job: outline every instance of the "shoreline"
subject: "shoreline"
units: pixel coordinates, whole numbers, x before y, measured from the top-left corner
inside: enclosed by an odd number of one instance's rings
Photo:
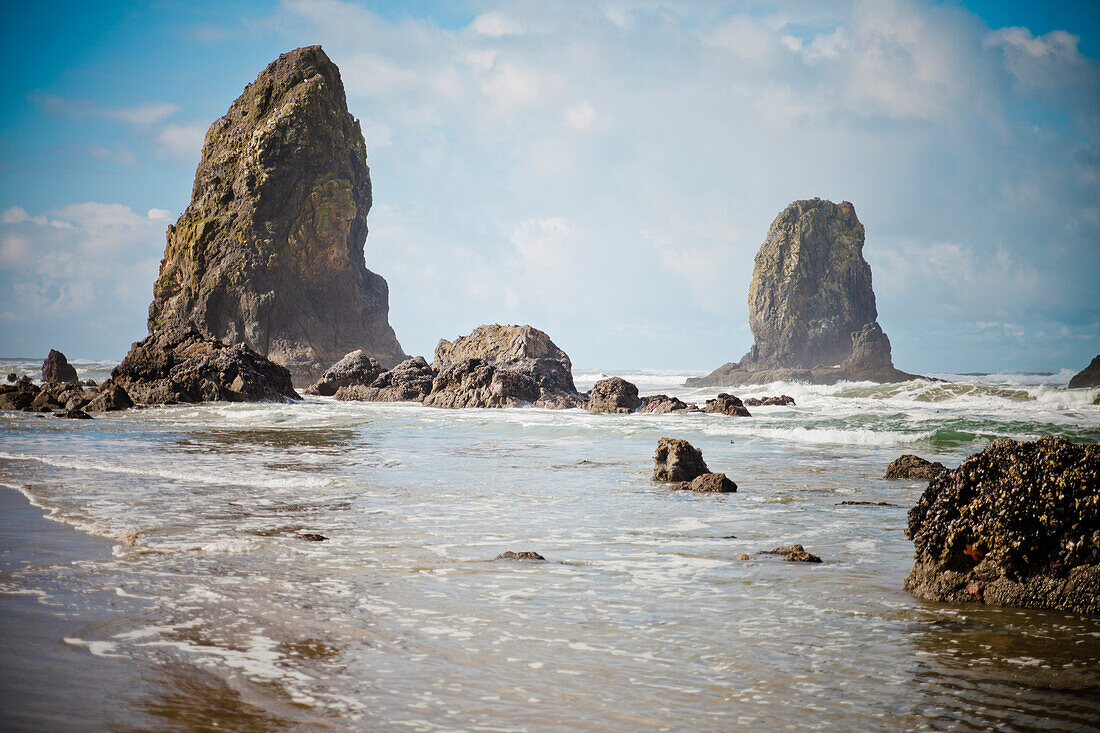
[[[94,656],[81,646],[68,643],[64,639],[79,636],[82,628],[113,616],[109,597],[81,597],[78,588],[50,588],[48,604],[37,594],[19,590],[21,574],[34,572],[35,567],[111,558],[113,542],[79,530],[47,516],[48,512],[35,504],[18,489],[0,485],[0,617],[0,645],[5,651],[0,657],[0,714],[7,730],[98,730],[119,725],[121,697],[137,687],[138,669],[129,661]]]

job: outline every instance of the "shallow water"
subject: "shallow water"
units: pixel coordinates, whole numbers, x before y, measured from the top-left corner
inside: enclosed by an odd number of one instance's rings
[[[913,548],[903,535],[906,512],[924,488],[920,482],[882,480],[886,463],[906,451],[954,465],[997,437],[1034,438],[1047,432],[1086,442],[1100,441],[1100,408],[1088,405],[1098,390],[1064,390],[1068,375],[966,377],[893,385],[775,385],[738,390],[739,396],[790,393],[798,406],[751,408],[755,417],[610,415],[534,410],[447,410],[314,399],[295,405],[201,405],[112,413],[85,422],[0,413],[0,483],[18,489],[58,519],[115,542],[112,556],[70,565],[45,564],[4,574],[4,591],[37,594],[42,603],[113,593],[116,610],[105,619],[76,625],[64,643],[151,670],[156,682],[127,701],[127,720],[136,727],[213,724],[267,729],[294,725],[399,729],[757,729],[883,730],[966,727],[1065,730],[1100,727],[1100,618],[923,603],[902,591]],[[672,492],[649,481],[654,446],[664,434],[687,439],[702,450],[708,465],[739,483],[737,494],[706,496]],[[685,375],[631,373],[644,393],[665,392],[696,402],[714,393],[680,388]],[[825,560],[820,566],[789,563],[755,553],[795,541]],[[505,550],[536,550],[547,563],[492,561]],[[585,390],[600,373],[580,372],[577,385]],[[894,506],[840,506],[845,501],[888,502]]]

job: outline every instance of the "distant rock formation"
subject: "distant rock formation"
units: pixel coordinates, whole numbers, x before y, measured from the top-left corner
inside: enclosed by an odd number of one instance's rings
[[[166,247],[149,312],[149,333],[194,325],[203,333],[231,344],[242,343],[289,369],[296,380],[307,384],[346,353],[360,348],[388,368],[406,358],[388,322],[388,286],[383,278],[365,268],[364,249],[372,194],[364,140],[358,122],[349,114],[339,71],[318,45],[287,52],[269,65],[207,132],[189,206],[168,232]]]
[[[567,354],[555,345],[546,333],[527,325],[504,326],[491,324],[480,326],[468,335],[453,341],[441,340],[437,346],[433,366],[437,373],[431,393],[423,403],[428,406],[447,407],[503,407],[527,405],[560,409],[584,406],[587,399],[576,390],[571,371],[571,362]]]
[[[75,383],[80,381],[77,372],[71,365],[63,353],[52,348],[43,363],[41,372],[43,383]]]
[[[662,394],[646,396],[641,398],[642,404],[637,412],[644,413],[662,414],[673,413],[703,412],[696,404],[687,404],[678,398]]]
[[[779,396],[767,396],[760,398],[753,397],[747,398],[743,401],[744,405],[748,407],[759,406],[794,406],[795,402],[794,398],[788,395],[781,395]]]
[[[862,255],[865,233],[851,202],[837,204],[818,198],[793,202],[775,218],[756,257],[749,295],[749,320],[756,341],[741,361],[724,365],[705,377],[688,379],[687,386],[721,386],[785,381],[830,384],[841,380],[894,382],[914,377],[893,368],[889,340],[879,327],[870,267]]]
[[[970,456],[956,469],[935,477],[908,515],[907,536],[914,542],[916,562],[905,582],[905,588],[921,598],[954,603],[975,601],[995,605],[1057,610],[1100,615],[1100,444],[1082,445],[1048,435],[1035,442],[995,441],[980,453]]]
[[[134,402],[145,404],[170,404],[212,401],[283,401],[301,399],[292,386],[290,373],[286,368],[263,357],[244,344],[229,345],[216,339],[204,336],[194,327],[162,330],[134,344],[126,357],[112,372],[111,382],[121,387]]]
[[[1097,355],[1087,367],[1070,379],[1068,384],[1068,388],[1087,388],[1100,386],[1100,355]]]
[[[612,377],[595,382],[591,390],[588,402],[586,406],[589,411],[601,413],[630,413],[636,411],[642,404],[636,385],[619,377]]]

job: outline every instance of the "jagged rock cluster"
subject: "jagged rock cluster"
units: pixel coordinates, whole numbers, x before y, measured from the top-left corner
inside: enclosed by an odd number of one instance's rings
[[[145,404],[170,404],[212,401],[280,401],[300,399],[293,388],[289,371],[260,355],[244,344],[229,345],[216,339],[205,337],[194,326],[163,330],[135,343],[125,358],[112,372],[111,382],[123,388],[134,402]]]
[[[732,416],[747,417],[751,417],[751,414],[738,397],[725,393],[719,393],[715,399],[705,401],[704,413],[718,413]]]
[[[189,206],[176,223],[168,228],[166,247],[149,312],[149,333],[194,325],[202,334],[233,344],[240,343],[290,369],[295,379],[308,383],[344,354],[360,348],[387,368],[406,358],[388,322],[388,289],[385,280],[365,267],[364,250],[372,193],[364,140],[358,122],[349,114],[339,71],[318,45],[284,53],[258,76],[207,132]]]
[[[980,453],[969,457],[956,469],[935,477],[908,516],[907,536],[914,542],[916,562],[905,582],[906,589],[925,599],[952,602],[976,601],[996,605],[1060,610],[1100,615],[1100,444],[1080,445],[1047,435],[1036,442],[996,441]]]
[[[817,198],[793,202],[774,220],[756,257],[749,295],[749,319],[755,342],[741,361],[724,365],[705,377],[688,379],[687,386],[718,386],[792,381],[831,384],[841,380],[889,382],[903,381],[914,377],[893,368],[889,340],[879,327],[870,269],[862,254],[865,232],[850,202],[837,204]]]
[[[572,378],[570,359],[545,333],[530,326],[502,326],[494,324],[477,327],[471,334],[452,341],[441,340],[436,349],[434,362],[430,365],[421,357],[406,360],[392,369],[375,373],[369,368],[362,372],[364,378],[341,384],[334,392],[338,400],[382,401],[417,401],[432,407],[455,408],[471,407],[492,408],[530,406],[560,409],[585,406],[586,397],[577,391]],[[350,355],[325,373],[319,381],[307,389],[307,393],[324,394],[339,379],[338,374],[350,374]]]
[[[664,437],[659,440],[654,459],[653,481],[671,483],[675,489],[714,493],[727,493],[736,492],[738,486],[723,473],[714,473],[710,471],[703,459],[701,451],[684,440]]]

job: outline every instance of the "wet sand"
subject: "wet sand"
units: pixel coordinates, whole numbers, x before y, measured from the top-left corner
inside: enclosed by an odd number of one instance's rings
[[[0,619],[0,716],[4,730],[98,730],[119,725],[120,696],[135,683],[135,668],[127,661],[93,656],[85,649],[64,642],[88,624],[100,621],[111,615],[110,599],[104,597],[99,612],[89,607],[88,598],[78,598],[74,592],[59,589],[42,599],[33,594],[20,592],[19,574],[28,568],[110,558],[111,543],[45,518],[43,510],[30,504],[22,494],[10,488],[0,487]]]

